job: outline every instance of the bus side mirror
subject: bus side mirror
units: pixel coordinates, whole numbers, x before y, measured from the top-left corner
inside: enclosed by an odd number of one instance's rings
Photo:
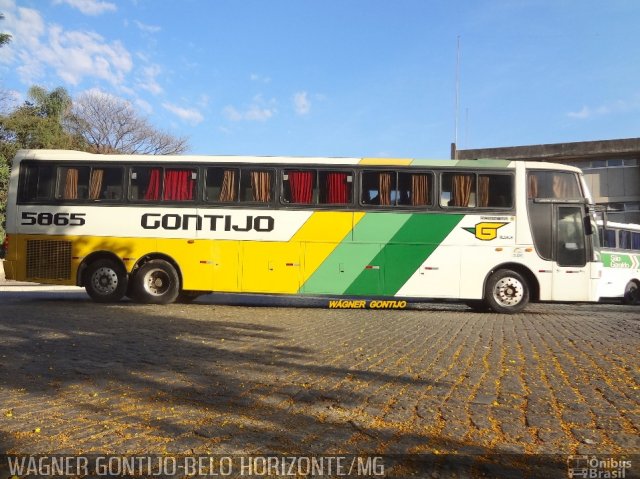
[[[589,236],[594,234],[590,216],[586,215],[583,219],[584,225],[585,234]]]

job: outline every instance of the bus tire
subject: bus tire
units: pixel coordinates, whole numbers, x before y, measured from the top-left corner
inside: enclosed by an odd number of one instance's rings
[[[490,310],[489,306],[488,306],[484,300],[468,300],[464,302],[467,306],[475,312],[486,312]]]
[[[640,297],[640,291],[637,283],[633,280],[628,282],[625,288],[624,294],[622,302],[627,305],[634,305],[638,304]]]
[[[93,300],[101,303],[116,302],[123,298],[127,290],[128,278],[126,270],[122,265],[111,259],[99,259],[89,264],[84,273],[84,283],[86,291]]]
[[[178,273],[172,265],[164,260],[156,259],[143,264],[137,271],[133,278],[132,291],[132,295],[135,300],[142,303],[151,304],[166,304],[174,302],[178,296],[180,289],[180,283]]]
[[[201,296],[207,294],[206,292],[192,291],[188,291],[182,290],[178,295],[175,301],[176,303],[189,304],[191,303]]]
[[[530,295],[530,289],[527,280],[518,272],[508,269],[500,269],[491,274],[487,280],[485,292],[485,302],[490,309],[498,313],[503,313],[512,314],[521,312],[525,308],[529,301]]]

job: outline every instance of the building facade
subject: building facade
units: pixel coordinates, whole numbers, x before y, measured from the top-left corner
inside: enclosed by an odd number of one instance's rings
[[[452,144],[452,159],[466,159],[493,158],[561,163],[581,168],[596,203],[606,207],[608,220],[617,222],[640,224],[640,138],[553,144],[458,150]]]

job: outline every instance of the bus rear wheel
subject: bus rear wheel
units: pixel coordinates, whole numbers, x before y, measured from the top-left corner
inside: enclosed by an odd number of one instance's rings
[[[140,267],[133,278],[132,290],[131,290],[133,298],[138,302],[150,304],[166,304],[174,302],[178,296],[179,292],[179,277],[174,267],[166,261],[162,260],[151,260]]]
[[[508,269],[501,269],[494,272],[487,280],[485,292],[485,302],[494,312],[512,314],[520,312],[525,308],[529,301],[530,295],[530,290],[527,280],[518,272]]]
[[[127,291],[128,276],[124,267],[113,260],[109,259],[100,259],[90,263],[84,274],[84,280],[85,288],[88,294],[94,301],[103,303],[120,301]]]

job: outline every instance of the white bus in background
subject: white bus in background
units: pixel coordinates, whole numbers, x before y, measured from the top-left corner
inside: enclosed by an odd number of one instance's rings
[[[601,238],[601,257],[603,264],[603,272],[599,292],[601,298],[614,298],[619,299],[626,304],[640,304],[640,224],[627,224],[605,221],[598,221]]]

